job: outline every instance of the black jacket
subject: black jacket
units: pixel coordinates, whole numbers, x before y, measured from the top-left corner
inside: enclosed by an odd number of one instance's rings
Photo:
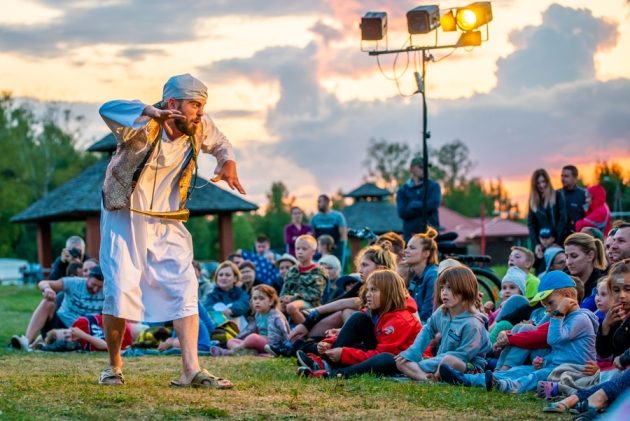
[[[556,203],[552,206],[548,206],[544,208],[540,208],[535,212],[530,209],[528,213],[527,223],[529,228],[530,244],[532,250],[539,242],[539,231],[543,228],[552,228],[556,234],[556,243],[561,245],[564,241],[564,236],[567,219],[566,207],[563,193],[560,191],[556,191]]]
[[[630,318],[627,318],[624,322],[619,322],[611,327],[609,334],[605,336],[602,333],[601,325],[597,332],[596,345],[596,350],[599,357],[604,358],[620,356],[621,364],[625,366],[630,365]]]
[[[427,210],[427,219],[426,223],[438,230],[439,228],[439,220],[438,209],[441,203],[441,189],[437,182],[429,180],[424,180],[420,185],[414,185],[411,179],[399,188],[396,199],[398,213],[403,222],[403,236],[406,242],[413,235],[422,231],[424,223],[423,218],[423,209],[424,191],[425,185],[428,185]]]

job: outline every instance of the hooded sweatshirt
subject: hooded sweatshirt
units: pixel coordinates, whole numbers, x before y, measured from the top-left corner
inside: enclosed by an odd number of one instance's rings
[[[345,366],[357,364],[381,353],[386,353],[396,354],[410,346],[422,328],[417,316],[417,307],[415,302],[410,296],[406,301],[407,305],[405,309],[401,310],[392,311],[379,316],[375,326],[375,334],[377,342],[376,349],[370,350],[364,350],[355,348],[347,347],[342,348],[340,363]]]
[[[560,318],[552,317],[550,320],[547,341],[552,350],[545,358],[545,366],[569,363],[583,365],[588,361],[594,361],[597,359],[596,350],[596,337],[599,325],[597,317],[589,310],[580,309],[569,313],[565,318]]]
[[[606,190],[600,185],[595,185],[587,188],[591,198],[591,202],[584,218],[577,221],[576,224],[576,231],[580,232],[583,227],[593,227],[598,229],[605,234],[611,229],[611,213],[606,201]]]
[[[564,249],[560,247],[550,247],[544,251],[545,271],[539,274],[538,277],[540,279],[548,272],[550,271],[550,268],[556,256],[560,253],[564,253]]]
[[[486,328],[487,316],[483,313],[466,311],[452,318],[450,314],[442,304],[432,315],[414,342],[412,346],[400,354],[404,358],[409,361],[419,362],[421,368],[427,372],[435,372],[440,361],[448,354],[458,358],[466,363],[471,363],[476,367],[483,368],[485,364],[485,354],[490,351],[490,345],[488,332]],[[421,356],[431,341],[439,332],[442,336],[436,357],[423,361]]]

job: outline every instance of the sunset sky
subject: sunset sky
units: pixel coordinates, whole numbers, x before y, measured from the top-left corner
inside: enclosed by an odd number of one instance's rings
[[[416,6],[435,2],[398,0],[252,0],[179,2],[126,0],[2,0],[4,12],[0,17],[0,91],[10,91],[15,98],[59,102],[85,117],[80,144],[85,147],[107,133],[97,113],[98,105],[111,98],[139,99],[150,104],[160,99],[163,82],[173,74],[191,72],[209,85],[208,111],[236,148],[242,185],[248,190],[248,199],[261,204],[273,180],[282,180],[305,208],[314,209],[314,195],[358,187],[366,171],[361,166],[370,137],[405,142],[419,148],[421,125],[420,96],[407,96],[415,91],[413,59],[404,74],[406,55],[401,55],[393,69],[394,55],[381,57],[382,75],[375,58],[361,51],[359,20],[366,11],[387,11],[389,15],[389,48],[399,48],[406,40],[405,12]],[[501,177],[524,211],[530,173],[538,167],[548,168],[558,186],[560,167],[573,162],[590,182],[596,160],[614,161],[630,169],[630,2],[626,0],[495,0],[489,41],[476,49],[434,50],[435,62],[428,65],[427,89],[431,146],[436,147],[458,138],[466,143],[476,164],[473,173],[486,179]],[[442,1],[440,8],[463,6],[469,2]],[[203,174],[209,175],[214,165],[209,158],[203,162]],[[398,74],[400,91],[390,76]],[[438,40],[449,41],[444,33]]]

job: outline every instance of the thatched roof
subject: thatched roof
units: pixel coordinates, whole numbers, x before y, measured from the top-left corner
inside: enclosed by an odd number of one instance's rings
[[[348,197],[360,199],[361,198],[373,197],[377,197],[381,198],[393,195],[388,190],[380,188],[373,183],[369,182],[362,185],[354,190],[350,192],[345,194],[344,197]]]
[[[11,219],[12,222],[67,221],[82,220],[89,216],[100,215],[101,191],[109,158],[106,158],[88,168],[82,173],[48,194]],[[198,178],[197,185],[204,187],[195,189],[189,202],[188,207],[192,216],[243,211],[251,211],[256,210],[258,206],[222,189],[202,178]]]
[[[361,229],[368,226],[375,234],[380,234],[391,231],[398,232],[402,232],[402,222],[397,213],[396,206],[391,203],[384,201],[358,201],[352,205],[341,209],[347,221],[348,228],[353,229]]]
[[[100,140],[91,145],[86,151],[93,152],[114,152],[117,146],[117,142],[115,137],[113,133],[109,133]]]

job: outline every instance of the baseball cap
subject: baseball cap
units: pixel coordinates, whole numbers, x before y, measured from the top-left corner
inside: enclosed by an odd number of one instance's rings
[[[551,228],[541,228],[539,232],[539,237],[547,239],[545,238],[555,237],[555,234]]]
[[[562,271],[554,270],[546,273],[541,279],[538,288],[538,293],[530,300],[530,304],[533,305],[543,300],[552,294],[554,290],[571,287],[575,289],[576,285],[570,276]]]
[[[162,100],[164,101],[170,99],[168,98],[194,100],[196,99],[207,100],[207,88],[200,80],[187,73],[181,75],[171,76],[165,84],[163,88],[163,95]]]

